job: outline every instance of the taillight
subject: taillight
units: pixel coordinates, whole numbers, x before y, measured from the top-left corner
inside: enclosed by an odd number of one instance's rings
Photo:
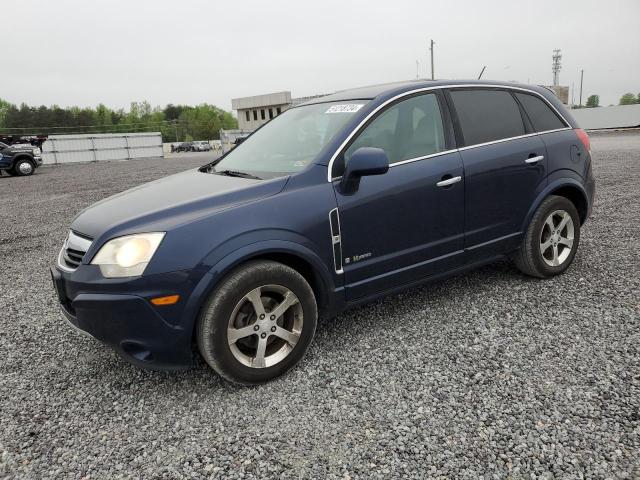
[[[576,134],[578,138],[582,143],[587,151],[590,151],[590,140],[588,135],[584,130],[580,128],[573,129]]]

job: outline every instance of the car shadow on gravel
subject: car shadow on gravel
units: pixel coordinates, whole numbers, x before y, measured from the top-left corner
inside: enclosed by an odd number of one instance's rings
[[[296,367],[270,383],[286,381],[288,377],[304,374],[306,367],[313,368],[312,363],[323,362],[323,354],[341,355],[343,351],[343,338],[364,339],[365,332],[374,327],[383,331],[393,332],[395,326],[385,321],[385,315],[417,317],[429,311],[429,305],[446,305],[484,290],[495,288],[505,282],[539,282],[540,280],[524,276],[506,260],[446,279],[432,282],[352,308],[335,317],[319,320],[314,341],[306,355]],[[110,356],[107,361],[101,353],[89,370],[89,380],[128,385],[127,378],[135,377],[138,386],[147,383],[153,384],[155,389],[164,386],[170,391],[179,386],[193,392],[209,392],[219,389],[231,394],[249,388],[261,388],[238,386],[225,381],[212,371],[197,351],[194,344],[194,365],[186,370],[164,371],[140,368],[130,364],[112,350],[104,353]],[[413,327],[414,331],[405,331],[410,336],[419,335],[425,326],[416,323]],[[94,348],[108,349],[99,343]],[[473,328],[472,322],[468,328]]]

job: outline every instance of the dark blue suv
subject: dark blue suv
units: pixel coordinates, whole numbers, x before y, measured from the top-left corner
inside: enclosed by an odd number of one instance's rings
[[[270,121],[228,154],[208,165],[140,186],[97,203],[75,218],[51,275],[65,315],[75,327],[112,346],[132,363],[159,368],[179,368],[191,365],[195,345],[208,364],[227,380],[245,384],[261,383],[284,373],[301,359],[312,340],[319,316],[332,316],[350,306],[427,281],[509,256],[524,273],[544,279],[562,273],[571,264],[579,244],[580,228],[591,212],[594,189],[588,138],[554,95],[545,88],[496,82],[417,81],[362,88],[333,94],[292,108]]]

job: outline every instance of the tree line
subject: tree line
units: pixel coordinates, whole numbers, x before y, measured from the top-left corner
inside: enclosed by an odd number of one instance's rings
[[[76,107],[62,108],[56,105],[33,107],[23,103],[19,106],[0,99],[0,134],[15,135],[44,135],[78,133],[162,132],[163,142],[174,142],[219,139],[219,129],[237,129],[237,120],[231,113],[209,104],[204,103],[196,106],[167,104],[164,108],[151,106],[147,101],[139,102],[132,102],[128,111],[121,109],[115,110],[101,104],[94,108],[82,108]]]
[[[619,105],[625,105],[640,104],[640,93],[637,94],[637,96],[630,92],[628,92],[621,96],[619,101]],[[599,95],[590,95],[586,101],[586,108],[600,107],[599,103],[600,99]],[[576,106],[575,106],[572,108],[581,108]]]

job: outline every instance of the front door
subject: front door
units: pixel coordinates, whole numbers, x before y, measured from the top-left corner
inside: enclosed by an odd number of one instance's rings
[[[435,93],[428,93],[397,102],[384,110],[359,133],[340,159],[343,165],[357,148],[365,146],[383,148],[389,157],[390,169],[385,175],[362,177],[358,190],[354,194],[345,195],[340,192],[339,181],[334,181],[340,222],[342,246],[342,260],[347,300],[354,300],[385,291],[459,266],[463,263],[464,219],[464,174],[460,154],[454,150],[448,150],[439,101]]]

